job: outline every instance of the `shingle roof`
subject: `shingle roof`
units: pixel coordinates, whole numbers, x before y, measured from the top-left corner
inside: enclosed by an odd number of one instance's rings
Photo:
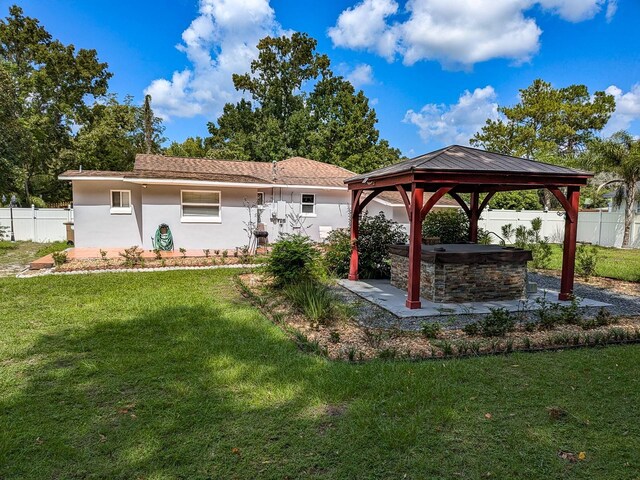
[[[574,176],[591,175],[587,172],[536,161],[458,145],[453,145],[414,158],[347,179],[347,182],[357,181],[366,178],[376,178],[414,171],[439,171],[494,172],[501,172],[519,174],[550,174]]]
[[[60,175],[61,180],[78,177],[94,178],[99,177],[110,177],[124,179],[147,179],[196,180],[233,183],[291,185],[325,186],[345,188],[344,182],[346,178],[353,177],[354,173],[341,167],[301,157],[294,157],[274,163],[199,158],[171,157],[160,155],[137,154],[133,171],[127,171],[69,170]],[[379,200],[398,206],[404,206],[402,198],[397,191],[385,191],[378,195]],[[438,202],[438,206],[457,206],[457,202],[445,196]],[[431,194],[425,194],[426,199]]]

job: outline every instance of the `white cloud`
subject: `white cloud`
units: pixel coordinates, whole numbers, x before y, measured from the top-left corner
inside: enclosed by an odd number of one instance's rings
[[[537,0],[537,3],[543,8],[551,11],[566,20],[573,22],[580,22],[594,17],[601,10],[603,5],[608,2],[605,0]],[[610,4],[615,2],[610,0]]]
[[[386,24],[386,18],[396,13],[399,5],[393,0],[365,0],[355,6],[342,12],[338,18],[336,26],[329,29],[328,34],[331,38],[334,45],[355,49],[365,49],[373,51],[386,58],[392,60],[395,54],[397,40],[395,32]]]
[[[372,69],[371,65],[365,64],[360,64],[355,67],[350,72],[346,73],[345,77],[356,89],[361,87],[365,85],[369,85],[374,83],[373,69]]]
[[[241,95],[233,88],[232,73],[243,73],[249,70],[251,61],[257,56],[256,44],[263,36],[282,34],[281,26],[276,22],[274,12],[269,4],[269,0],[200,0],[199,14],[182,34],[182,43],[176,47],[186,54],[192,66],[180,72],[175,71],[170,79],[155,79],[145,90],[145,94],[151,94],[155,111],[164,118],[177,117],[190,117],[205,113],[212,117],[220,115],[224,103],[238,100]]]
[[[616,108],[614,112],[606,126],[603,130],[603,134],[607,136],[620,130],[627,130],[633,121],[640,120],[640,83],[632,86],[631,90],[625,93],[618,87],[614,85],[609,86],[605,91],[606,93],[614,96],[616,104]]]
[[[488,118],[497,119],[499,115],[495,91],[491,85],[483,88],[476,88],[472,93],[467,90],[459,98],[458,102],[452,105],[436,104],[427,104],[418,111],[408,110],[403,121],[417,126],[421,137],[425,142],[436,141],[444,145],[455,144],[468,145],[470,139],[485,123]]]
[[[399,54],[406,65],[410,65],[421,60],[436,60],[448,67],[468,67],[476,63],[496,58],[507,58],[519,63],[528,61],[539,50],[539,39],[542,32],[533,17],[526,14],[536,6],[569,21],[575,22],[593,18],[608,0],[407,0],[404,12],[398,12],[399,6],[395,0],[364,0],[340,14],[336,23],[328,32],[335,46],[371,51],[391,61]],[[615,0],[609,0],[607,7],[608,20],[616,12]]]
[[[606,14],[606,18],[607,22],[610,22],[613,18],[617,10],[618,5],[617,4],[617,0],[609,0],[607,4]]]

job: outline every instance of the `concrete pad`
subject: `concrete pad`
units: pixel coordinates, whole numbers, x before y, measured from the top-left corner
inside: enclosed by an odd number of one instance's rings
[[[339,280],[338,283],[345,288],[365,299],[401,318],[443,316],[451,315],[480,314],[490,313],[490,308],[504,308],[511,312],[536,310],[541,307],[535,300],[539,298],[545,298],[550,302],[567,305],[571,302],[558,300],[558,291],[550,290],[543,290],[520,300],[508,300],[456,303],[435,303],[421,298],[422,308],[412,310],[406,307],[405,303],[407,295],[406,291],[397,288],[390,284],[389,280],[381,279],[352,281],[348,280]],[[579,307],[599,307],[610,306],[610,304],[588,299],[581,299]]]

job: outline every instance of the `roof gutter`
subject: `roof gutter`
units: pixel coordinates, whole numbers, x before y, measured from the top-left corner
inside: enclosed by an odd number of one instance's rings
[[[195,185],[225,187],[269,188],[313,189],[322,190],[330,190],[343,191],[347,190],[346,186],[297,185],[266,183],[252,183],[216,181],[179,179],[135,178],[118,177],[82,176],[59,176],[59,180],[76,181],[121,181],[134,184],[155,185]]]

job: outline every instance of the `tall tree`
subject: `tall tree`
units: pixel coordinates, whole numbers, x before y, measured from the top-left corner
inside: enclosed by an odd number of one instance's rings
[[[208,149],[204,139],[197,136],[195,137],[188,137],[184,142],[180,143],[174,141],[170,145],[164,152],[164,154],[169,156],[201,158],[206,157]]]
[[[528,158],[555,164],[573,164],[578,154],[585,151],[587,145],[606,124],[615,108],[615,101],[613,96],[599,90],[590,96],[586,85],[571,85],[567,87],[556,89],[551,84],[537,78],[530,86],[520,91],[520,102],[513,106],[503,106],[498,109],[502,117],[496,120],[488,119],[481,131],[475,134],[469,143],[491,151]],[[552,197],[547,190],[541,190],[541,200],[546,208],[550,207]]]
[[[126,171],[132,169],[136,153],[157,152],[161,149],[163,127],[159,118],[153,116],[150,122],[144,105],[140,107],[135,105],[131,96],[125,97],[124,103],[119,103],[114,95],[108,95],[106,101],[97,102],[93,105],[86,116],[86,120],[79,129],[70,146],[62,155],[65,164],[77,168],[81,165],[86,169]]]
[[[393,163],[399,159],[399,151],[390,147],[388,142],[379,139],[376,114],[362,91],[357,92],[349,82],[332,73],[328,56],[315,52],[317,41],[303,33],[295,33],[290,37],[266,37],[258,43],[258,58],[251,63],[251,72],[232,76],[236,89],[250,95],[251,101],[244,99],[237,103],[224,105],[223,113],[216,122],[208,125],[211,137],[206,140],[211,147],[207,154],[216,157],[246,160],[273,161],[296,155],[305,156],[361,172]]]
[[[614,200],[614,205],[619,206],[625,202],[625,216],[622,246],[628,248],[630,240],[630,233],[633,222],[638,192],[638,184],[640,180],[640,141],[625,131],[619,131],[606,140],[595,139],[590,146],[589,153],[584,156],[587,166],[602,171],[611,172],[617,177],[603,185],[616,185]]]
[[[147,94],[144,99],[144,103],[142,113],[144,129],[145,153],[149,154],[152,153],[153,147],[153,134],[154,136],[153,125],[154,115],[151,106],[151,96]]]
[[[14,5],[9,10],[9,16],[0,21],[0,62],[6,65],[13,84],[18,106],[17,116],[20,120],[20,135],[23,139],[19,148],[11,151],[10,156],[14,180],[26,201],[33,195],[55,195],[53,184],[57,184],[57,176],[64,168],[59,157],[59,151],[70,146],[72,125],[82,123],[89,110],[85,99],[105,95],[111,74],[107,71],[107,64],[99,62],[95,50],[75,49],[74,45],[65,45],[52,37],[36,19],[24,16],[22,8]]]
[[[537,78],[530,86],[520,91],[520,102],[511,107],[503,106],[499,108],[502,118],[495,120],[488,120],[480,132],[476,133],[471,140],[471,144],[502,153],[532,158],[553,157],[568,159],[585,150],[587,144],[606,124],[615,108],[615,101],[613,96],[599,90],[590,96],[586,85],[572,85],[564,88],[556,89],[551,84]]]

